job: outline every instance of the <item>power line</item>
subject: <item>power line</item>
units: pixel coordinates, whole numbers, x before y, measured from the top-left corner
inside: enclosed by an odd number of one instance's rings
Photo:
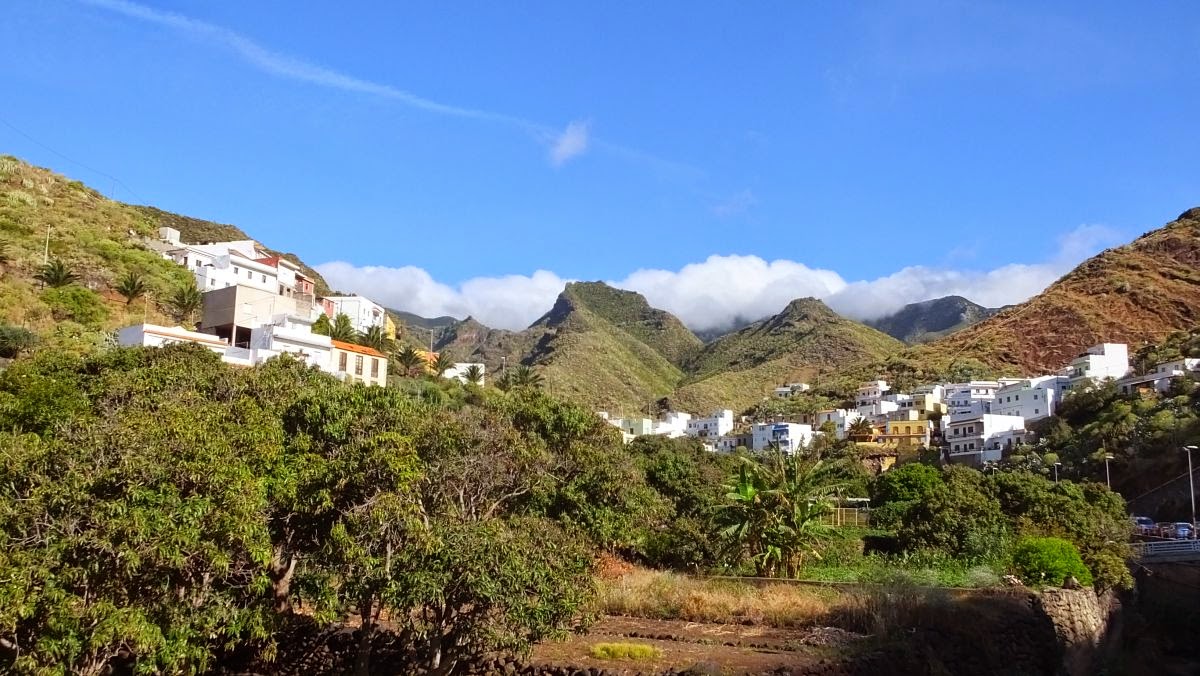
[[[81,168],[108,179],[123,188],[138,202],[145,203],[146,201],[135,192],[125,183],[115,176],[91,167],[70,157],[43,143],[0,116],[0,123],[32,143],[57,156]],[[115,194],[110,196],[110,199],[115,199]]]

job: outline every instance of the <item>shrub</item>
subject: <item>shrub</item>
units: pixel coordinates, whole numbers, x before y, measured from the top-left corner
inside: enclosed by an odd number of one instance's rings
[[[599,643],[592,646],[590,650],[592,657],[599,659],[618,659],[641,660],[655,659],[661,657],[662,653],[658,648],[647,644],[619,643]]]
[[[82,324],[90,326],[96,326],[102,323],[108,316],[108,310],[100,296],[89,289],[79,286],[63,286],[65,287],[49,288],[42,293],[42,299],[50,308],[55,319],[59,320],[70,319]]]
[[[1082,585],[1093,585],[1092,575],[1083,562],[1079,552],[1075,545],[1060,538],[1050,537],[1024,538],[1017,546],[1013,555],[1013,567],[1018,576],[1027,583],[1038,583],[1061,586],[1068,577],[1075,577]]]
[[[15,358],[22,352],[36,344],[37,336],[30,331],[22,327],[10,325],[0,325],[0,358]]]

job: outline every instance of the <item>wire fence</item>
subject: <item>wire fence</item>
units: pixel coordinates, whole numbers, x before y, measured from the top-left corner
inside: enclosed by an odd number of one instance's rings
[[[845,508],[839,507],[834,509],[820,519],[822,523],[836,527],[865,527],[869,525],[870,518],[870,510],[867,508]]]

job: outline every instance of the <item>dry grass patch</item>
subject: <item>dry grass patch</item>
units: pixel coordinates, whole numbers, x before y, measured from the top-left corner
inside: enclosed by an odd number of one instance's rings
[[[601,609],[606,614],[657,619],[674,619],[711,623],[758,624],[782,628],[808,626],[818,623],[836,603],[838,594],[831,590],[780,583],[754,584],[732,580],[704,580],[667,572],[637,569],[627,574],[602,582],[600,595]]]

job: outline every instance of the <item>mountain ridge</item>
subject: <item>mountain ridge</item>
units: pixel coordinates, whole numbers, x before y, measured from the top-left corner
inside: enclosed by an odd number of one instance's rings
[[[864,323],[904,342],[911,344],[928,342],[975,324],[997,313],[1000,309],[984,307],[961,296],[950,295],[908,304],[892,314]]]

